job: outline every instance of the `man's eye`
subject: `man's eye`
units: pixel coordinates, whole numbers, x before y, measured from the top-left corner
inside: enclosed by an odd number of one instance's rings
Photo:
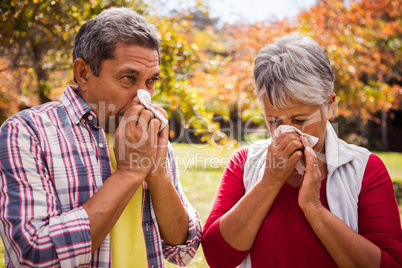
[[[124,76],[123,79],[129,81],[133,81],[136,79],[132,76]]]
[[[281,120],[279,119],[275,120],[268,120],[268,123],[271,124],[276,124]]]
[[[148,79],[147,82],[147,86],[151,88],[153,88],[158,80],[158,78],[156,77],[154,78]]]

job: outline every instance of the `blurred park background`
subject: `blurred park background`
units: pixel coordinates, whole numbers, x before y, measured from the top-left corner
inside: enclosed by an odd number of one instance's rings
[[[287,0],[282,13],[268,12],[264,18],[260,11],[270,9],[271,1],[243,1],[244,10],[250,10],[249,15],[233,9],[235,3],[227,0],[149,0],[92,0],[88,1],[68,0],[1,0],[0,8],[0,124],[7,118],[19,111],[48,101],[57,100],[67,84],[74,84],[72,69],[72,50],[74,38],[80,26],[106,8],[114,6],[130,7],[145,15],[160,31],[162,40],[161,77],[153,100],[162,104],[169,113],[170,138],[176,152],[183,187],[190,201],[199,212],[204,223],[211,208],[223,169],[231,153],[240,146],[259,139],[269,137],[254,90],[253,68],[255,56],[264,45],[287,33],[298,31],[310,36],[327,52],[336,75],[335,90],[337,97],[337,116],[332,120],[340,137],[351,143],[363,146],[377,153],[384,161],[392,178],[398,200],[402,203],[402,1],[395,0]],[[207,267],[201,249],[189,267]]]

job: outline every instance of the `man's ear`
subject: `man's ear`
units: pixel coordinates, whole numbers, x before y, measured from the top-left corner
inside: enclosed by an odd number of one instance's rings
[[[74,61],[73,66],[73,71],[75,80],[78,84],[80,89],[85,91],[87,88],[88,82],[88,78],[91,71],[90,68],[89,64],[87,64],[82,58],[78,58]]]
[[[335,101],[336,99],[336,94],[334,93],[332,93],[328,101],[327,108],[327,120],[331,119],[334,115],[334,111],[336,103]]]

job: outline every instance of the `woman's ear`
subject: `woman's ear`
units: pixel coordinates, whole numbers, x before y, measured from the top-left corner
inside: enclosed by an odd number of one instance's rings
[[[334,93],[333,92],[328,100],[327,107],[327,112],[326,119],[328,120],[332,118],[334,114],[334,112],[336,101],[335,103],[336,98],[336,94]]]
[[[81,58],[78,58],[74,61],[73,66],[73,71],[75,80],[78,84],[80,89],[84,91],[87,89],[88,81],[88,77],[90,72],[91,72],[89,64],[86,63],[85,60]]]

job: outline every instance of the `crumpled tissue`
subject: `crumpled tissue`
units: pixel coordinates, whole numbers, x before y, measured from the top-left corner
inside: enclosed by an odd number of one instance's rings
[[[160,129],[159,127],[159,132],[168,124],[168,120],[158,111],[156,110],[150,105],[151,101],[151,96],[149,92],[145,90],[141,89],[140,88],[137,92],[137,96],[141,104],[143,104],[146,108],[147,109],[153,112],[156,118],[158,118],[161,122]]]
[[[297,128],[293,126],[287,125],[280,125],[274,132],[274,136],[277,137],[282,133],[292,132],[296,132],[302,136],[306,137],[310,146],[311,147],[312,147],[318,142],[319,138],[316,137],[308,134],[304,133]],[[302,175],[304,174],[306,169],[304,160],[302,159],[296,163],[295,168],[298,174]]]

